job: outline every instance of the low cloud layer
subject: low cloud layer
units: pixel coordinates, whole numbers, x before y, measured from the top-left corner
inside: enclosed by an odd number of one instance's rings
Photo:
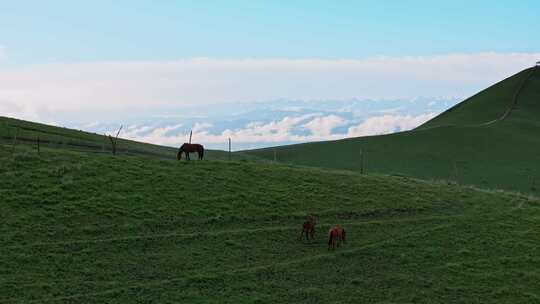
[[[330,116],[317,117],[302,126],[309,130],[312,136],[317,136],[322,138],[327,137],[332,135],[332,132],[335,128],[346,124],[346,120],[336,115],[328,115]]]
[[[412,129],[434,117],[436,113],[428,113],[414,116],[410,115],[384,115],[371,117],[360,123],[348,122],[344,119],[335,115],[322,116],[315,114],[285,117],[279,120],[264,123],[252,122],[241,128],[227,129],[218,133],[210,131],[212,124],[196,124],[193,128],[193,138],[198,142],[203,143],[211,147],[224,148],[229,138],[235,143],[237,149],[268,146],[286,143],[295,143],[328,140],[335,140],[343,138],[385,134]],[[169,132],[182,126],[180,125],[153,128],[150,132],[148,126],[129,126],[123,136],[131,139],[171,146],[178,146],[182,143],[187,141],[187,133],[171,134]],[[296,129],[305,129],[310,132],[303,134],[297,134]],[[336,131],[336,127],[346,126],[343,131]]]
[[[435,117],[436,113],[427,113],[415,116],[407,115],[387,115],[371,117],[360,124],[349,128],[348,130],[347,137],[355,137],[386,134],[402,131],[410,130],[422,124]]]
[[[170,61],[106,62],[71,64],[57,64],[18,66],[0,65],[0,114],[36,120],[42,120],[59,112],[71,113],[77,115],[91,113],[96,116],[113,111],[138,113],[139,111],[172,114],[166,109],[183,107],[236,102],[246,103],[273,100],[281,98],[309,100],[318,100],[358,98],[368,99],[413,98],[419,96],[467,96],[526,67],[533,65],[540,54],[510,54],[482,53],[478,54],[456,54],[435,56],[397,57],[377,57],[362,59],[222,59],[200,58]],[[88,120],[99,120],[100,117],[92,117]]]

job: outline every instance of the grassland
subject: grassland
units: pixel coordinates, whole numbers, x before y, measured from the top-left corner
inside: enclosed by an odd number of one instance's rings
[[[175,162],[176,149],[120,139],[118,155],[112,156],[105,136],[0,117],[0,247],[0,303],[424,303],[540,303],[540,201],[533,194],[538,194],[539,154],[540,72],[528,69],[470,98],[414,131],[387,135],[235,153],[231,162],[223,151],[209,151],[207,161]],[[348,244],[335,251],[327,251],[325,230],[338,222],[348,231]],[[314,242],[297,240],[306,213],[317,213],[320,222]],[[521,191],[528,195],[502,191],[482,190],[464,184]],[[369,174],[360,174],[360,148],[364,154],[364,168]],[[273,159],[276,150],[278,163],[258,160]],[[37,136],[42,142],[39,154],[36,147]]]
[[[0,142],[9,145],[22,145],[31,146],[37,150],[38,139],[40,143],[40,147],[44,147],[65,150],[94,153],[111,153],[112,149],[111,142],[107,136],[88,132],[38,123],[0,116]],[[117,140],[117,153],[124,155],[132,155],[172,159],[176,159],[177,148],[152,144],[124,139],[120,136]],[[227,160],[229,157],[228,152],[216,150],[205,150],[205,158],[216,160]],[[252,159],[254,158],[239,152],[231,155],[232,160]]]
[[[74,152],[66,150],[44,148],[39,155],[31,146],[21,145],[12,153],[11,145],[0,145],[0,191],[2,218],[0,222],[0,303],[320,303],[487,303],[540,303],[540,275],[540,204],[537,199],[509,193],[482,191],[447,183],[433,183],[400,176],[361,175],[347,171],[334,171],[266,163],[210,161],[181,162],[140,156]],[[349,243],[334,252],[327,251],[325,231],[334,223],[341,223],[348,231]],[[315,242],[297,241],[300,226],[307,212],[319,214],[320,222]]]
[[[503,189],[538,195],[540,190],[540,126],[540,68],[532,68],[523,71],[483,91],[414,130],[389,135],[354,138],[337,141],[310,143],[249,151],[245,152],[260,158],[271,160],[277,155],[277,160],[285,163],[360,172],[362,167],[368,172],[405,175],[428,180],[452,180],[461,184],[468,184],[489,189]],[[364,157],[363,165],[360,156],[362,150]]]

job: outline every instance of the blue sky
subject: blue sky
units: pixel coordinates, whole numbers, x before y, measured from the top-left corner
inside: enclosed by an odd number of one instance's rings
[[[540,1],[201,1],[10,1],[0,0],[0,115],[106,133],[125,125],[124,137],[174,146],[182,143],[189,130],[193,129],[195,139],[213,148],[225,148],[229,136],[234,140],[236,149],[387,133],[411,129],[465,98],[535,63],[540,57],[540,40],[536,31],[540,28]]]
[[[360,58],[378,55],[428,55],[454,53],[498,52],[534,52],[540,48],[540,39],[535,39],[540,25],[540,1],[308,1],[64,1],[2,1],[0,3],[0,45],[4,46],[12,64],[117,60],[158,60],[197,57],[228,58]]]

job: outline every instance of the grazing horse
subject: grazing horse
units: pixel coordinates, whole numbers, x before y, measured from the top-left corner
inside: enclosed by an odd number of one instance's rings
[[[346,233],[344,229],[340,226],[336,225],[329,230],[328,250],[332,249],[333,250],[341,245],[342,241],[344,244],[346,241]]]
[[[198,159],[202,161],[204,154],[204,148],[201,144],[196,144],[184,143],[179,149],[177,155],[177,160],[181,160],[182,156],[182,153],[185,153],[187,161],[188,160],[190,160],[189,152],[190,153],[198,152]]]
[[[307,240],[314,240],[315,228],[316,222],[317,224],[316,218],[313,214],[309,214],[311,215],[308,215],[307,219],[303,224],[301,233],[298,239],[302,239],[302,238],[305,233],[306,239]]]

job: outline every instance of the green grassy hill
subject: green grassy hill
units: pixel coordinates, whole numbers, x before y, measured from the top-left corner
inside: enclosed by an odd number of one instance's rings
[[[537,71],[535,68],[529,68],[506,79],[484,90],[449,109],[438,116],[419,127],[416,129],[422,129],[439,126],[449,126],[453,125],[460,126],[473,126],[489,124],[503,118],[509,110],[515,111],[515,103],[519,100],[521,106],[531,97],[523,97],[524,92],[530,91],[532,87],[534,91],[534,78],[539,77],[531,74]],[[534,112],[529,109],[530,115]],[[536,89],[540,90],[540,87]]]
[[[536,199],[508,193],[481,191],[445,183],[433,183],[399,176],[361,175],[348,171],[330,171],[266,163],[203,161],[184,162],[139,156],[73,152],[68,150],[44,148],[39,155],[31,146],[18,146],[13,154],[11,145],[0,145],[0,201],[2,208],[0,227],[0,303],[287,303],[403,303],[407,302],[424,303],[534,303],[540,301],[540,246],[540,202]],[[326,230],[337,222],[348,231],[348,244],[333,253],[326,248]],[[315,242],[297,241],[301,224],[308,212],[318,213],[320,221]]]
[[[111,153],[112,149],[110,139],[103,135],[65,128],[0,116],[0,142],[9,145],[22,145],[33,146],[37,151],[37,141],[40,140],[40,146],[64,150],[100,153]],[[117,142],[117,153],[125,155],[136,155],[172,159],[176,159],[177,148],[170,147],[151,144],[124,139],[120,137]],[[209,159],[217,160],[221,159],[224,160],[228,159],[228,153],[224,151],[214,150],[206,150],[205,157]],[[250,158],[250,156],[239,153],[235,153],[231,157],[237,160]]]
[[[271,160],[276,152],[277,160],[285,163],[356,171],[360,171],[362,167],[360,151],[364,153],[364,171],[405,175],[424,179],[451,180],[484,188],[508,189],[538,195],[540,190],[540,98],[540,68],[532,68],[523,71],[477,94],[416,129],[411,131],[387,135],[345,139],[345,140],[311,143],[256,150],[244,152],[260,158]]]

